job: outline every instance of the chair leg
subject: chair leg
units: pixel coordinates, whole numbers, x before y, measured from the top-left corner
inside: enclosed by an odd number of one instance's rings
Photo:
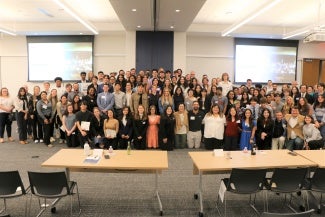
[[[79,214],[78,215],[82,214],[81,213],[81,206],[79,192],[78,186],[76,183],[76,189],[77,193],[76,191],[77,195],[78,202]]]
[[[3,197],[4,207],[1,211],[0,209],[0,214],[5,213],[6,213],[7,206],[6,205],[6,199],[4,198]]]

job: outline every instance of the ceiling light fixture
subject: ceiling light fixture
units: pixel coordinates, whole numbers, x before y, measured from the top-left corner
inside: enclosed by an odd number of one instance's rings
[[[138,10],[136,9],[135,8],[130,11],[135,12]]]
[[[182,10],[179,9],[176,9],[175,12],[178,13]]]
[[[174,29],[174,26],[170,26],[171,29]]]
[[[3,29],[5,28],[0,28],[0,32],[1,32],[14,36],[18,35],[14,32],[9,30]]]
[[[275,0],[269,3],[264,5],[256,11],[244,19],[236,23],[235,23],[223,31],[222,32],[222,36],[226,36],[230,33],[234,31],[240,27],[247,23],[256,17],[265,12],[274,6],[282,0]]]
[[[75,12],[70,8],[59,0],[51,0],[54,2],[65,10],[66,12],[77,20],[88,29],[92,32],[97,35],[98,33],[98,32],[90,23],[83,19]]]
[[[141,25],[138,25],[137,28],[141,28]]]

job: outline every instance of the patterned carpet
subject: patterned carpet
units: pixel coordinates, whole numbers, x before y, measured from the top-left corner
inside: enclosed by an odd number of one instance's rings
[[[71,179],[78,182],[80,194],[82,210],[81,216],[94,217],[111,217],[159,216],[159,206],[154,193],[154,175],[150,174],[130,174],[84,173],[71,173]],[[177,217],[181,217],[198,216],[199,206],[199,201],[194,199],[193,195],[197,192],[198,187],[199,177],[192,174],[192,162],[188,154],[189,149],[177,150],[168,153],[169,165],[169,169],[163,172],[159,177],[159,190],[163,206],[164,216]],[[24,182],[25,186],[28,186],[27,171],[52,171],[55,169],[41,168],[40,164],[60,149],[67,146],[55,143],[54,148],[49,148],[42,144],[37,144],[31,143],[24,145],[18,144],[18,142],[5,143],[0,144],[0,160],[1,170],[19,170]],[[204,216],[218,216],[216,205],[217,194],[221,178],[229,176],[227,173],[223,175],[208,175],[203,177],[203,194]],[[232,194],[228,194],[227,209],[227,216],[232,217],[245,216],[257,216],[248,204],[248,196],[240,196]],[[11,216],[24,216],[24,210],[25,198],[12,199],[7,202],[8,210]],[[283,195],[269,195],[269,202],[270,211],[275,211],[290,212],[288,209],[283,207]],[[57,210],[56,214],[51,214],[50,210],[45,211],[44,216],[69,216],[69,199],[67,198],[60,201],[56,206]],[[36,216],[38,209],[38,204],[37,199],[33,198],[32,203],[31,216]],[[257,210],[263,211],[262,193],[257,196]],[[313,216],[325,216],[325,211],[324,207],[322,215],[316,214]],[[77,207],[76,199],[73,206]]]

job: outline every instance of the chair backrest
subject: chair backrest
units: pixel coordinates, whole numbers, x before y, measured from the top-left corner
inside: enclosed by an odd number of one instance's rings
[[[265,212],[261,214],[261,217],[310,217],[314,211],[314,209],[311,209],[311,210],[299,213],[271,213]]]
[[[26,191],[22,182],[20,175],[18,171],[3,171],[1,172],[0,173],[0,197],[3,196],[16,194],[18,188],[20,187],[22,194],[26,194]]]
[[[229,191],[246,194],[254,193],[262,189],[264,181],[266,174],[266,169],[258,169],[254,170],[246,169],[239,169],[236,168],[232,169],[227,188]]]
[[[273,191],[287,193],[295,192],[300,190],[302,186],[302,184],[306,176],[307,170],[307,168],[279,168],[275,169],[271,179],[270,185],[270,189]]]
[[[30,172],[29,170],[28,175],[30,184],[31,192],[39,196],[52,196],[59,195],[61,196],[70,194],[70,190],[68,184],[65,172]]]
[[[325,168],[317,168],[311,180],[311,189],[317,191],[325,192]]]

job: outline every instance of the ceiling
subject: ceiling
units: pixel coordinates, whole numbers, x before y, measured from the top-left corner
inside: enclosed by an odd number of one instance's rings
[[[194,35],[211,35],[220,36],[223,32],[274,0],[157,0],[60,0],[93,27],[101,34],[110,34],[127,30],[146,31],[179,31]],[[61,35],[94,34],[85,27],[52,0],[0,0],[0,28],[16,32],[19,35]],[[229,36],[238,37],[275,38],[282,38],[284,34],[293,33],[314,28],[316,26],[325,25],[325,0],[282,0],[270,9],[259,15],[234,31]],[[301,40],[307,33],[292,38]]]

